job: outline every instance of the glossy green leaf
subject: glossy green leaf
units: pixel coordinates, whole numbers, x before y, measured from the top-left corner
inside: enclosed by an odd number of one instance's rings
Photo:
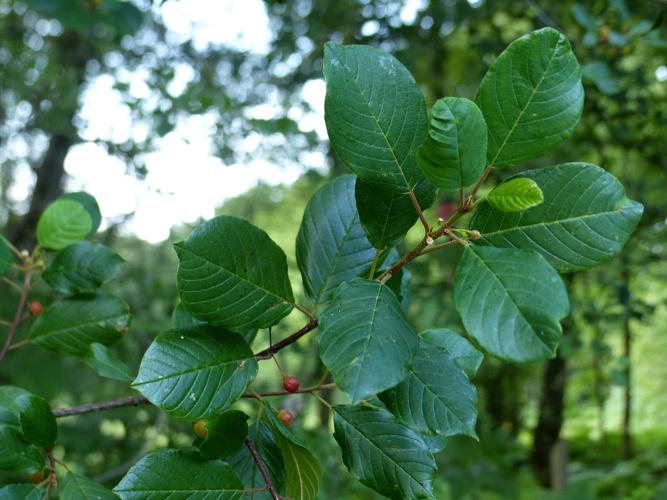
[[[381,494],[393,499],[401,500],[407,498],[434,498],[432,491],[432,483],[436,468],[436,463],[426,444],[421,437],[408,427],[396,421],[392,414],[385,410],[366,405],[356,406],[341,405],[334,407],[334,436],[342,451],[343,461],[349,471],[360,481]]]
[[[571,136],[579,121],[583,107],[584,95],[579,64],[566,37],[553,28],[544,28],[523,36],[511,43],[492,65],[483,79],[475,99],[484,116],[489,131],[487,154],[488,163],[496,167],[505,167],[519,164],[547,153]]]
[[[392,275],[392,277],[385,283],[393,292],[401,304],[403,310],[407,313],[409,306],[409,284],[412,276],[407,267],[402,267]],[[392,248],[382,263],[376,271],[375,279],[387,270],[399,260],[401,255],[396,248]]]
[[[60,250],[78,241],[86,238],[91,232],[93,225],[91,217],[83,205],[71,199],[58,199],[50,205],[42,214],[37,225],[37,240],[42,247],[51,250]]]
[[[320,465],[318,461],[299,438],[279,420],[271,407],[268,404],[264,414],[272,427],[277,444],[281,451],[285,468],[285,496],[294,500],[313,500],[316,496],[319,486],[322,473]]]
[[[100,210],[96,199],[91,195],[85,192],[74,192],[61,195],[60,199],[67,199],[75,201],[81,204],[86,210],[91,217],[92,225],[89,236],[95,233],[99,228],[102,219]]]
[[[130,321],[129,306],[119,298],[103,292],[99,292],[93,296],[77,296],[57,301],[52,304],[36,319],[30,331],[31,343],[47,349],[65,354],[85,356],[89,353],[89,346],[94,342],[109,345],[119,340],[127,330]]]
[[[193,317],[190,313],[186,311],[182,304],[179,303],[174,309],[172,313],[171,324],[173,330],[182,330],[197,326],[206,325],[207,323]],[[251,345],[259,331],[256,329],[251,329],[241,332],[236,332],[250,345]],[[216,329],[220,335],[224,335],[224,331],[228,331],[218,326]]]
[[[69,294],[95,292],[102,284],[116,276],[120,266],[125,261],[105,245],[84,241],[69,246],[59,253],[42,275],[45,281],[58,292]]]
[[[277,443],[271,428],[263,422],[256,422],[249,428],[248,435],[261,458],[273,485],[279,492],[283,491],[285,480],[285,468],[281,450]],[[243,447],[227,460],[242,481],[244,486],[248,490],[265,488],[265,482],[261,473],[247,447]],[[252,500],[271,500],[271,495],[267,490],[249,492],[245,495]]]
[[[416,151],[427,135],[428,121],[423,94],[407,69],[393,56],[372,47],[356,45],[344,46],[329,41],[324,48],[324,73],[327,89],[325,100],[325,120],[330,141],[337,154],[360,179],[407,193],[423,177],[416,164]]]
[[[243,485],[230,466],[221,460],[202,461],[193,456],[177,450],[162,450],[147,455],[132,467],[113,490],[122,500],[143,500],[168,498],[170,500],[238,500],[244,497]]]
[[[23,439],[42,448],[52,448],[57,437],[57,424],[49,404],[45,399],[18,387],[10,386],[0,386],[0,410],[13,415]]]
[[[496,187],[487,195],[486,200],[494,209],[503,212],[520,212],[538,205],[544,201],[544,196],[540,188],[534,180],[524,177],[517,177],[503,183]]]
[[[480,178],[486,164],[486,153],[488,134],[484,117],[475,103],[465,98],[448,97],[437,100],[431,111],[431,119],[428,137],[417,151],[417,163],[431,183],[444,190],[452,191],[472,185]]]
[[[68,472],[60,485],[60,500],[117,500],[119,497],[102,485],[87,478],[81,475],[70,472]]]
[[[123,361],[111,355],[105,345],[96,342],[89,345],[89,353],[82,359],[85,363],[102,377],[123,381],[132,381],[134,378],[132,371]]]
[[[533,362],[553,357],[562,334],[559,321],[569,313],[569,302],[566,289],[559,275],[540,254],[531,250],[524,250],[470,246],[467,247],[457,269],[454,293],[455,304],[467,331],[490,353],[504,360],[516,362]]]
[[[10,484],[0,488],[0,498],[4,499],[19,500],[43,500],[44,496],[43,492],[34,485],[25,483],[18,483],[16,484]]]
[[[342,284],[336,291],[329,307],[321,316],[318,338],[321,359],[331,372],[338,387],[345,392],[354,404],[395,385],[408,375],[408,366],[418,348],[418,339],[415,329],[407,321],[396,297],[390,289],[376,281],[358,278]]]
[[[0,452],[0,470],[21,474],[31,474],[36,472],[44,467],[44,458],[40,449],[34,445],[30,444],[22,439],[19,431],[15,428],[4,425],[0,425]]]
[[[355,197],[361,223],[368,238],[375,248],[384,249],[395,245],[400,242],[408,231],[418,220],[418,215],[408,192],[397,190],[393,188],[365,182],[357,178]],[[413,191],[421,209],[425,210],[433,204],[436,194],[436,189],[427,179],[421,179],[416,184]]]
[[[420,333],[421,338],[426,342],[445,351],[450,357],[467,375],[470,378],[474,377],[483,360],[483,354],[474,347],[467,339],[451,330],[444,328],[437,328],[424,331]]]
[[[248,417],[245,413],[237,410],[227,410],[208,419],[204,425],[208,432],[207,436],[198,446],[202,457],[206,459],[221,458],[225,458],[230,456],[239,450],[243,446],[248,433],[248,427],[247,423]]]
[[[0,275],[5,274],[12,266],[14,262],[14,255],[9,245],[9,242],[0,234]]]
[[[379,394],[379,398],[394,416],[417,432],[448,436],[460,434],[476,437],[475,426],[477,415],[477,394],[475,386],[470,383],[465,373],[446,352],[426,342],[421,342],[420,347],[411,364],[408,376],[395,387]]]
[[[355,201],[355,175],[345,175],[328,182],[315,194],[306,207],[296,242],[296,258],[302,277],[306,294],[313,303],[317,304],[327,302],[335,289],[340,283],[358,276],[371,265],[375,256],[375,249],[368,240],[360,223]]]
[[[238,335],[228,331],[221,335],[214,327],[202,326],[186,330],[169,331],[158,336],[145,353],[137,377],[133,383],[133,387],[143,394],[149,401],[175,417],[192,420],[211,417],[228,407],[242,396],[248,385],[256,375],[258,367],[252,352],[246,342]]]
[[[475,243],[503,247],[512,247],[538,250],[559,272],[569,272],[589,268],[606,261],[619,253],[638,224],[644,208],[640,203],[628,199],[621,183],[613,176],[597,166],[585,163],[569,163],[556,166],[522,172],[520,176],[532,179],[539,185],[544,195],[544,202],[540,205],[520,213],[513,214],[503,213],[484,203],[477,209],[469,226],[482,232],[482,239]]]
[[[174,245],[180,261],[177,278],[182,305],[196,318],[214,324],[241,331],[252,328],[263,328],[275,324],[292,310],[294,300],[287,272],[286,255],[270,238],[266,233],[244,220],[229,216],[219,216],[197,227],[187,239]]]

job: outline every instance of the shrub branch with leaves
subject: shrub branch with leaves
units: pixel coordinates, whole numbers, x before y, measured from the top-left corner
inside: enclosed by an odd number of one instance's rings
[[[597,165],[576,162],[521,172],[480,197],[480,189],[492,170],[515,166],[545,154],[572,135],[580,119],[584,98],[580,67],[566,37],[549,27],[518,38],[497,58],[482,81],[474,102],[453,96],[437,100],[428,116],[424,97],[408,70],[395,58],[372,47],[327,43],[323,67],[326,81],[325,120],[336,155],[354,172],[331,180],[312,197],[305,211],[296,242],[297,261],[310,307],[295,302],[284,253],[264,231],[243,220],[222,215],[197,227],[188,238],[174,246],[179,258],[177,280],[181,302],[174,314],[173,329],[158,335],[145,353],[137,375],[106,349],[126,334],[130,320],[129,308],[121,299],[98,289],[116,273],[123,260],[103,245],[84,241],[96,231],[101,217],[94,199],[82,192],[64,195],[45,210],[37,227],[38,246],[31,254],[0,238],[0,269],[5,287],[15,287],[20,295],[13,320],[2,321],[8,332],[0,356],[28,344],[79,358],[99,374],[130,384],[140,395],[77,407],[52,410],[44,399],[17,387],[0,387],[0,468],[18,474],[47,473],[41,484],[16,483],[1,489],[0,494],[37,498],[59,486],[60,498],[255,498],[314,499],[323,473],[318,461],[291,426],[294,415],[285,410],[276,411],[267,399],[297,392],[315,395],[335,388],[348,403],[331,406],[334,432],[345,466],[360,482],[390,498],[433,498],[434,454],[442,450],[449,435],[466,435],[476,440],[477,392],[472,380],[482,361],[482,351],[509,362],[537,362],[554,356],[562,334],[560,321],[569,314],[568,294],[559,274],[596,266],[619,253],[642,217],[642,205],[627,198],[620,182]],[[152,403],[172,417],[194,423],[196,435],[192,448],[151,452],[132,467],[111,492],[75,472],[58,479],[51,450],[57,438],[56,418],[113,408]],[[455,246],[463,247],[453,290],[455,306],[470,339],[442,327],[418,333],[407,317],[408,264],[415,259]],[[283,374],[285,391],[258,393],[251,388],[261,363],[316,330],[319,355],[333,380],[300,389],[297,378]],[[42,310],[32,305],[26,314],[30,292],[37,275],[64,297]],[[425,212],[435,200],[437,189],[455,193],[459,205],[448,219],[430,220]],[[270,329],[295,309],[304,314],[305,326],[273,344]],[[396,246],[417,221],[425,232],[416,246],[401,256]],[[257,400],[257,412],[250,416],[233,407],[241,397]],[[259,330],[268,330],[269,346],[255,353],[250,347]],[[21,322],[32,321],[28,342],[12,343]]]

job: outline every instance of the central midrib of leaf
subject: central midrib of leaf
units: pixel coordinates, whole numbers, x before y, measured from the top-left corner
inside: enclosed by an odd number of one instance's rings
[[[362,351],[362,366],[364,365],[369,346],[371,341],[374,336],[374,324],[379,300],[383,285],[379,286],[377,291],[371,317],[369,322],[369,326],[371,334],[367,338],[364,348]],[[357,371],[357,378],[354,392],[355,398],[358,393],[361,380],[362,370],[360,367]]]
[[[160,382],[174,377],[178,377],[200,371],[208,370],[216,368],[225,368],[229,365],[232,365],[252,358],[248,357],[249,358],[244,358],[221,362],[213,364],[205,365],[200,366],[186,370],[169,374],[162,377],[131,384],[134,388],[142,385]],[[229,379],[223,383],[224,387]]]
[[[304,498],[304,483],[301,468],[293,449],[293,445],[288,439],[284,438],[287,443],[288,450],[295,467],[295,469],[299,479],[299,486],[300,498]]]
[[[488,166],[492,166],[502,152],[508,141],[514,132],[520,121],[523,115],[532,102],[532,101],[545,78],[555,57],[556,52],[561,40],[559,38],[553,48],[547,65],[539,81],[532,91],[523,108],[521,109],[519,114],[496,153],[493,159]],[[512,88],[514,91],[514,85],[512,82]],[[497,82],[497,75],[496,80]]]
[[[467,427],[467,425],[464,420],[451,410],[445,400],[439,397],[437,393],[430,387],[430,385],[416,373],[412,367],[411,370],[412,373],[434,397],[434,398],[442,403],[447,409],[459,422],[462,426]],[[436,435],[441,435],[440,433]]]
[[[335,269],[341,254],[343,248],[355,224],[358,219],[358,215],[355,215],[350,222],[345,231],[345,233],[337,248],[333,259],[329,266],[325,281],[323,283],[319,289],[318,293],[316,298],[318,303],[326,288],[331,279],[334,268]]]
[[[39,334],[33,338],[33,341],[38,341],[58,334],[67,333],[77,329],[93,325],[99,326],[103,326],[107,322],[119,319],[126,317],[129,313],[123,313],[123,314],[111,316],[90,321],[78,324],[74,326],[69,326],[65,328],[54,330],[44,334]]]

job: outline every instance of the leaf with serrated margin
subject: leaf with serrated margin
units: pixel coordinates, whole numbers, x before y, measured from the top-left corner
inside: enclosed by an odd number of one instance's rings
[[[178,450],[160,450],[144,457],[129,470],[113,491],[124,500],[141,500],[165,498],[172,500],[238,500],[245,497],[242,483],[228,464],[220,460],[201,461],[194,456]]]
[[[519,177],[508,180],[496,187],[487,195],[486,200],[493,208],[502,212],[519,212],[536,206],[540,204],[544,201],[544,197],[540,188],[534,180],[524,177]]]
[[[127,330],[130,321],[129,306],[123,301],[117,297],[103,292],[99,292],[92,296],[77,296],[60,300],[53,303],[37,318],[30,331],[31,343],[47,349],[66,354],[84,356],[88,354],[90,344],[94,342],[109,345],[119,340]]]
[[[45,399],[18,387],[10,386],[1,386],[0,391],[0,411],[7,412],[15,417],[23,439],[42,448],[52,448],[57,437],[57,424],[49,404]]]
[[[66,199],[73,200],[81,204],[86,210],[90,216],[92,221],[92,225],[89,236],[95,233],[99,227],[102,219],[98,203],[93,196],[85,192],[72,192],[61,195],[60,199]]]
[[[86,238],[91,232],[93,225],[91,217],[85,207],[76,201],[69,199],[58,199],[50,205],[42,214],[38,222],[36,232],[38,242],[43,248],[51,250],[60,250],[78,241]]]
[[[433,478],[436,471],[436,463],[425,442],[415,431],[395,420],[394,416],[386,410],[366,405],[355,406],[341,405],[334,407],[334,436],[342,451],[343,461],[349,471],[364,484],[381,494],[393,499],[400,500],[407,498],[434,498],[432,491]]]
[[[521,172],[517,175],[534,180],[544,193],[544,203],[520,213],[502,213],[484,202],[479,206],[470,223],[470,228],[481,231],[483,237],[475,243],[494,246],[533,249],[539,252],[561,273],[575,271],[596,266],[610,259],[619,253],[637,226],[643,212],[643,205],[627,198],[622,184],[613,176],[596,165],[577,162]]]
[[[422,177],[415,160],[416,151],[427,135],[428,121],[424,97],[409,71],[394,57],[373,47],[357,45],[344,46],[329,41],[324,48],[324,73],[327,89],[325,100],[325,120],[330,141],[337,154],[360,179],[407,193]]]
[[[56,291],[67,294],[95,292],[101,285],[115,276],[124,260],[105,245],[84,241],[71,245],[60,252],[47,268],[42,275],[45,281]]]
[[[464,98],[448,97],[437,100],[431,111],[431,119],[429,133],[425,143],[420,146],[417,152],[417,163],[430,181],[439,188],[450,191],[470,186],[478,180],[482,173],[486,164],[486,153],[488,133],[483,115],[474,102]]]
[[[484,116],[489,131],[487,155],[488,163],[496,168],[516,165],[547,153],[571,136],[579,121],[583,109],[584,91],[581,81],[581,69],[566,37],[553,28],[543,28],[518,38],[505,49],[491,66],[482,81],[475,99]]]
[[[220,216],[198,226],[187,239],[174,245],[179,259],[177,280],[180,297],[185,309],[199,320],[241,331],[252,328],[264,328],[275,324],[292,310],[294,300],[287,272],[286,255],[265,232],[246,221],[232,216]]]
[[[138,374],[132,385],[152,403],[174,417],[193,420],[210,417],[225,409],[241,397],[248,385],[256,376],[258,365],[247,343],[237,334],[226,332],[221,336],[216,328],[209,326],[201,326],[186,330],[169,331],[158,336],[147,350],[142,360]]]
[[[396,297],[388,287],[376,281],[357,278],[343,284],[336,290],[329,307],[320,318],[318,338],[321,360],[332,373],[337,386],[347,394],[353,404],[394,386],[408,375],[408,366],[418,348],[418,339],[414,327],[408,323]]]
[[[65,477],[60,486],[60,500],[117,500],[119,497],[102,485],[87,478],[81,475],[70,472],[68,472]]]
[[[470,378],[474,377],[483,360],[483,354],[474,347],[467,339],[451,330],[444,328],[426,330],[420,333],[421,338],[426,342],[436,347],[445,351],[452,359],[466,374]]]
[[[388,410],[402,422],[418,432],[447,436],[462,434],[476,438],[475,427],[477,416],[477,394],[475,386],[470,383],[465,373],[446,352],[422,340],[419,350],[412,361],[408,376],[396,386],[378,395]]]
[[[454,293],[455,304],[467,331],[490,353],[504,360],[514,362],[533,362],[553,357],[562,334],[562,330],[559,321],[569,313],[569,301],[566,289],[559,275],[540,254],[532,250],[525,250],[470,246],[466,248],[457,269]]]
[[[342,282],[359,276],[362,271],[369,268],[375,257],[375,248],[368,240],[360,223],[354,196],[356,176],[352,175],[344,175],[328,182],[315,194],[306,207],[296,242],[296,258],[303,280],[305,292],[312,302],[316,304],[327,302],[335,289]]]
[[[0,276],[6,273],[12,266],[14,262],[14,255],[12,251],[8,241],[0,234]]]

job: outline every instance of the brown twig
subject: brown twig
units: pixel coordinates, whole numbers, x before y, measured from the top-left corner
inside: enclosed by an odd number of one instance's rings
[[[280,500],[276,490],[260,457],[255,448],[250,438],[246,438],[245,443],[253,459],[260,471],[264,479],[266,486],[271,494],[272,498],[275,500]]]
[[[255,358],[258,360],[270,359],[273,355],[282,349],[295,342],[318,326],[318,321],[312,317],[311,321],[298,331],[277,343],[272,345],[268,348],[261,351],[255,354]]]
[[[422,210],[416,197],[412,189],[408,192],[413,205],[425,230],[425,234],[428,234],[430,230],[430,226],[424,215]]]
[[[4,358],[10,347],[13,341],[13,338],[18,326],[21,322],[23,318],[23,310],[27,301],[28,296],[30,289],[30,285],[32,274],[32,269],[30,268],[25,271],[24,278],[24,283],[15,315],[4,344],[0,353],[0,361]]]

